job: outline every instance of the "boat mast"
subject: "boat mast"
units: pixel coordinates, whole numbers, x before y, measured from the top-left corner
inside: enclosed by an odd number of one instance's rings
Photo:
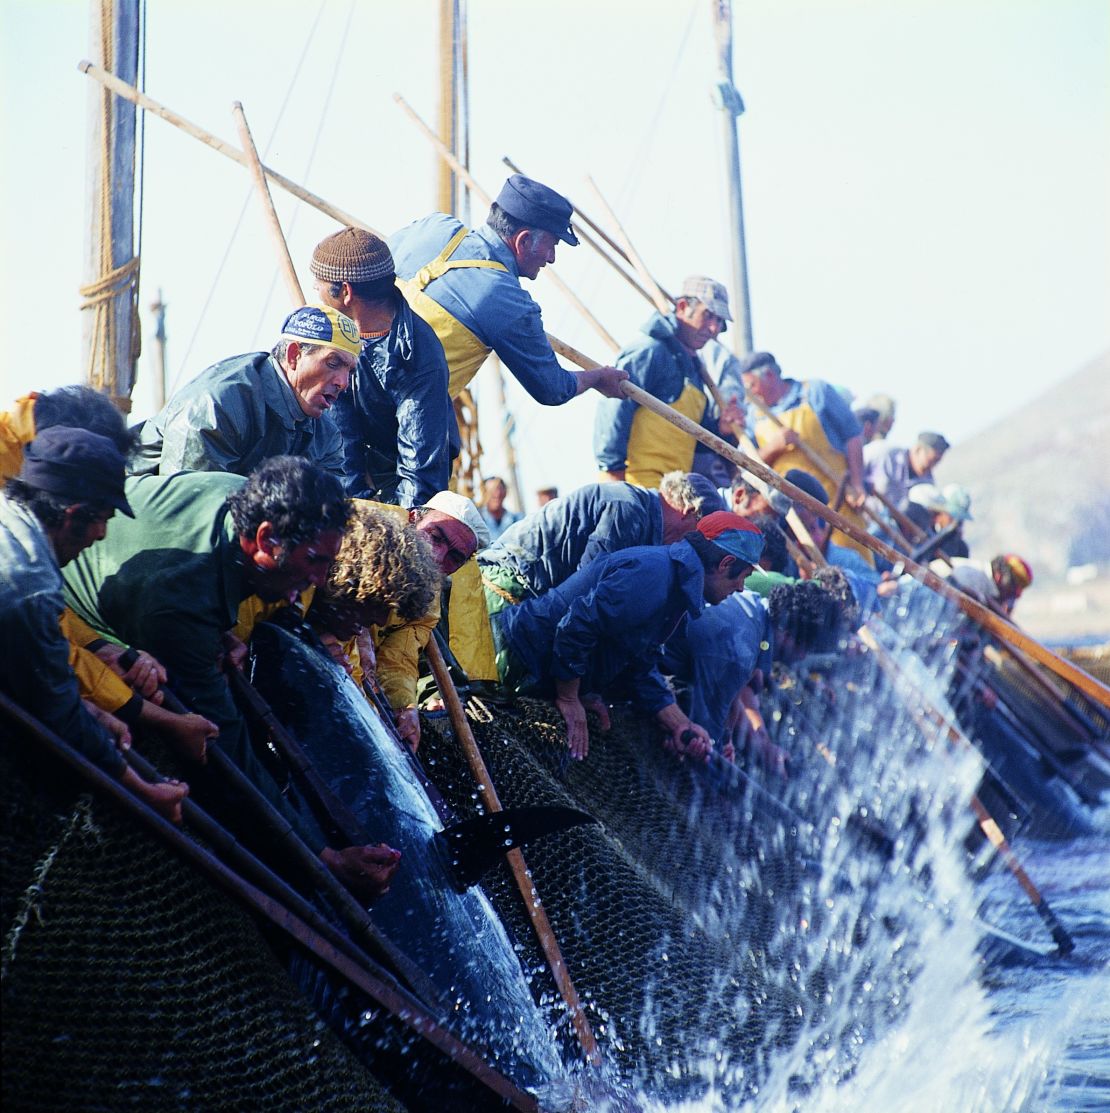
[[[141,334],[138,306],[139,259],[134,252],[134,198],[136,139],[136,106],[93,84],[88,98],[88,137],[86,180],[89,218],[85,252],[85,283],[80,290],[82,297],[84,359],[88,384],[106,393],[122,411],[130,412]],[[90,57],[98,59],[102,67],[130,85],[137,85],[139,45],[139,0],[90,0]]]
[[[717,45],[719,81],[716,90],[716,101],[721,112],[725,138],[725,155],[728,180],[730,217],[733,233],[731,237],[733,309],[736,318],[733,332],[735,353],[741,357],[753,349],[750,300],[747,268],[737,119],[745,110],[740,94],[733,84],[732,53],[732,0],[712,0],[715,35]]]

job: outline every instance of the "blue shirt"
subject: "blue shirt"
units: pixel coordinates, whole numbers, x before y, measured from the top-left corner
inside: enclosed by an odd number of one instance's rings
[[[332,412],[342,439],[342,480],[348,496],[396,503],[407,508],[423,505],[436,493],[447,488],[450,477],[451,457],[448,436],[454,417],[448,391],[448,370],[442,347],[432,328],[417,315],[399,293],[395,297],[395,315],[387,336],[363,340],[361,353],[347,389],[337,399]]]
[[[678,339],[676,315],[655,313],[643,327],[641,337],[619,352],[614,365],[627,371],[632,382],[669,405],[677,400],[689,382],[702,390],[702,382],[698,357],[683,346]],[[639,405],[630,399],[602,398],[595,411],[594,450],[599,467],[608,471],[620,471],[626,469],[628,440]],[[712,433],[718,434],[717,423],[707,404],[700,424]]]
[[[690,719],[706,729],[715,742],[721,741],[732,700],[749,680],[757,667],[770,674],[773,637],[767,601],[754,592],[745,590],[734,594],[715,606],[704,606],[699,615],[683,625],[665,645],[664,668],[690,685]]]
[[[772,413],[780,416],[804,403],[808,404],[814,411],[831,446],[843,455],[848,441],[862,433],[861,427],[844,397],[836,388],[825,382],[818,380],[801,381],[790,379],[783,379],[788,388],[786,393],[775,405],[767,407]],[[746,414],[747,428],[752,431],[763,418],[753,406],[749,405]]]
[[[581,692],[602,691],[620,675],[627,676],[641,711],[655,713],[674,703],[674,697],[655,664],[660,648],[684,617],[698,614],[703,604],[704,571],[699,557],[686,541],[663,547],[634,547],[596,560],[542,596],[503,610],[492,619],[499,624],[502,637],[525,670],[548,689],[551,681],[582,679]]]
[[[513,526],[480,555],[480,563],[510,565],[537,595],[543,594],[601,556],[636,546],[661,545],[663,538],[662,504],[658,493],[621,482],[587,484],[548,503]]]
[[[521,286],[518,268],[511,250],[487,224],[466,234],[451,259],[487,259],[501,263],[506,270],[470,267],[450,270],[427,285],[423,292],[472,332],[483,344],[492,349],[533,398],[544,405],[562,405],[577,394],[577,378],[559,364],[547,340],[539,306]],[[396,232],[388,239],[399,278],[410,279],[441,252],[448,242],[464,225],[454,217],[435,212]]]

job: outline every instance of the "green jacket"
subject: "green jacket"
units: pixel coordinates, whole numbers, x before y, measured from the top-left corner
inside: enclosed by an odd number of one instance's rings
[[[141,476],[128,479],[125,491],[136,518],[113,517],[105,540],[87,549],[64,569],[67,603],[87,623],[106,636],[152,653],[166,666],[173,689],[191,708],[219,724],[219,745],[283,813],[315,851],[323,842],[289,807],[253,753],[245,726],[216,660],[222,651],[222,635],[235,625],[240,601],[251,592],[245,577],[245,560],[225,499],[244,484],[245,478],[222,473],[187,472],[164,476]]]
[[[229,358],[205,370],[173,395],[161,411],[140,426],[139,443],[132,466],[133,474],[170,474],[181,471],[223,471],[245,476],[266,459],[278,455],[298,455],[342,478],[342,447],[338,428],[328,413],[316,419],[305,415],[277,363],[268,353],[260,352]]]

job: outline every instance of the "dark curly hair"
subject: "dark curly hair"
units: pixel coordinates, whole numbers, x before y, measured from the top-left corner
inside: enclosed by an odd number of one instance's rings
[[[42,394],[35,399],[33,411],[36,434],[54,425],[83,429],[107,437],[126,458],[131,451],[134,443],[133,432],[127,428],[124,416],[106,395],[86,385],[67,385]]]
[[[338,479],[300,457],[276,456],[265,461],[252,472],[243,486],[227,498],[234,526],[240,535],[252,536],[263,522],[270,522],[282,544],[291,547],[313,539],[326,530],[345,531],[351,511]]]
[[[801,652],[820,653],[836,650],[843,618],[839,601],[829,589],[813,580],[775,586],[769,597],[769,609],[774,629],[790,635]]]
[[[772,512],[753,516],[749,519],[763,534],[764,546],[760,564],[773,572],[784,573],[788,565],[788,553],[786,537],[781,528],[779,517]]]

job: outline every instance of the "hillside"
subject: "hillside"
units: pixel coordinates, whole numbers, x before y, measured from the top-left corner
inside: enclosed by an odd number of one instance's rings
[[[1055,639],[1101,636],[1110,641],[1110,355],[1108,351],[1027,405],[1006,416],[975,437],[952,448],[936,472],[939,483],[960,482],[972,492],[974,520],[965,531],[973,556],[981,559],[1006,550],[1020,553],[1034,566],[1035,585],[1020,602],[1016,618],[1034,634]]]

